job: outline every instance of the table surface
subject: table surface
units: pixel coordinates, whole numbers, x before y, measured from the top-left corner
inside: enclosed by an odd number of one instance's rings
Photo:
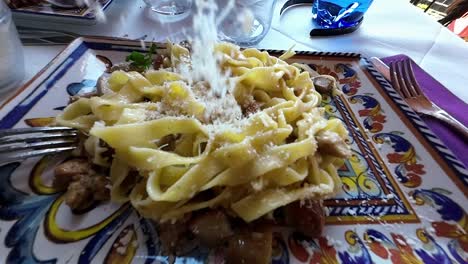
[[[289,9],[280,18],[279,9],[286,0],[278,0],[271,30],[257,46],[258,48],[281,49],[287,49],[294,45],[296,50],[357,52],[369,57],[373,56],[384,57],[400,54],[406,54],[461,99],[468,103],[468,90],[465,86],[468,82],[468,75],[466,71],[468,67],[468,44],[416,7],[410,4],[408,0],[375,0],[366,15],[361,28],[352,34],[337,36],[309,38],[309,32],[312,28],[310,6],[301,6]],[[157,41],[164,41],[168,38],[175,41],[181,40],[183,36],[182,32],[183,28],[190,28],[191,19],[187,18],[181,21],[172,23],[161,23],[154,19],[142,0],[129,1],[115,0],[106,11],[107,19],[94,25],[79,25],[65,24],[65,30],[82,35],[95,35],[119,37],[124,37]],[[26,63],[26,71],[25,82],[31,78],[60,52],[65,46],[28,46],[24,48]],[[64,30],[64,24],[29,22],[28,26],[46,27],[51,29]],[[8,97],[8,94],[0,96],[0,102]]]

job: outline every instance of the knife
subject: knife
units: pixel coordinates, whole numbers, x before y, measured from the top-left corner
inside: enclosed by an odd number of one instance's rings
[[[391,83],[391,79],[390,68],[382,61],[379,58],[375,57],[371,57],[370,60],[371,64],[375,67],[378,72],[383,75],[383,76],[387,81]]]

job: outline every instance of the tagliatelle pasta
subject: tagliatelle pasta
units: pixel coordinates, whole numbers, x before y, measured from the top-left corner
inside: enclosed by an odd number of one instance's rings
[[[211,87],[205,80],[196,79],[190,72],[198,65],[192,65],[188,48],[177,45],[169,45],[167,51],[170,63],[163,68],[142,73],[135,72],[115,71],[107,78],[101,80],[103,93],[100,97],[82,98],[69,105],[57,119],[58,124],[77,128],[89,135],[85,145],[87,151],[98,165],[110,167],[111,195],[113,200],[121,202],[129,201],[143,216],[159,221],[178,219],[188,213],[207,208],[222,208],[249,223],[279,208],[295,201],[306,199],[321,199],[332,196],[341,187],[336,168],[342,164],[342,158],[349,156],[349,149],[344,142],[348,135],[340,120],[324,118],[324,110],[320,108],[321,96],[315,89],[310,75],[306,68],[293,66],[280,59],[255,49],[242,50],[235,45],[223,43],[216,46],[216,55],[226,88]],[[103,148],[110,148],[115,152],[112,158],[103,158]],[[216,94],[222,90],[227,90],[227,94]],[[290,51],[282,59],[292,56]],[[106,142],[105,147],[99,141]]]

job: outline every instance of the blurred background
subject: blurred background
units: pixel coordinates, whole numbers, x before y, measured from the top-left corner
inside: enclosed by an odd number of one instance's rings
[[[447,15],[447,7],[455,1],[453,0],[411,0],[410,2],[418,7],[422,9],[428,14],[432,16],[437,20],[441,19]]]
[[[422,9],[426,13],[432,17],[436,20],[448,27],[448,29],[455,33],[467,41],[468,41],[468,0],[409,0],[412,4]]]

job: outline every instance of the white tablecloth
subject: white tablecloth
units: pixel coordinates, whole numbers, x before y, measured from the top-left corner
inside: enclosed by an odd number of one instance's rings
[[[368,56],[386,57],[402,53],[409,56],[457,96],[468,102],[468,73],[468,44],[440,25],[433,19],[419,9],[410,4],[408,0],[376,0],[366,14],[363,24],[360,29],[352,34],[337,36],[310,38],[311,20],[310,6],[303,6],[290,9],[280,18],[279,9],[286,0],[278,0],[272,28],[263,41],[258,44],[259,48],[282,49],[287,49],[294,44],[296,50],[340,51],[349,52],[358,52]],[[27,25],[75,32],[81,35],[97,35],[134,38],[133,39],[145,37],[146,40],[165,41],[170,34],[175,40],[182,38],[181,29],[190,25],[190,18],[174,23],[162,24],[151,18],[142,0],[115,0],[106,12],[108,21],[91,26],[85,25],[43,24],[35,22]],[[25,47],[26,69],[25,81],[29,79],[43,67],[65,47],[61,46],[29,46]]]

